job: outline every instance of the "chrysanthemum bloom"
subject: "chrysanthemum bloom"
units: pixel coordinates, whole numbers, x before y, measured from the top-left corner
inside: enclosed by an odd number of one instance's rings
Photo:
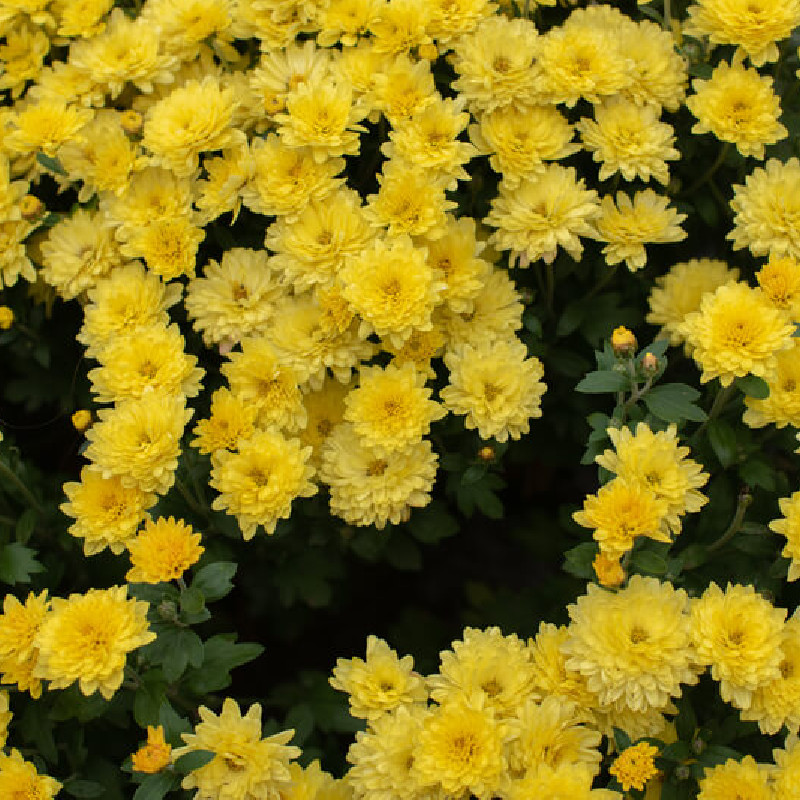
[[[155,504],[157,498],[154,493],[144,491],[136,485],[124,486],[119,475],[104,477],[99,473],[84,466],[81,472],[80,482],[65,483],[63,489],[69,501],[60,506],[61,511],[75,520],[69,527],[69,533],[73,536],[84,539],[84,554],[88,556],[101,552],[108,546],[114,554],[122,554],[128,541],[133,538],[148,509]]]
[[[753,694],[758,688],[780,677],[780,665],[785,657],[781,648],[786,610],[774,607],[751,586],[733,585],[729,584],[724,592],[713,582],[699,599],[693,600],[691,610],[691,635],[699,663],[711,666],[712,677],[719,682],[722,699],[742,709],[750,708]]]
[[[16,684],[19,691],[28,691],[33,699],[41,697],[42,687],[41,679],[34,677],[33,672],[38,662],[39,652],[35,642],[35,638],[50,609],[50,601],[47,596],[47,591],[43,590],[38,596],[31,591],[23,604],[11,594],[6,595],[3,602],[3,612],[0,616],[0,669],[3,684]]]
[[[773,790],[776,797],[784,797],[789,798],[798,792],[800,785],[800,742],[796,736],[790,734],[786,739],[784,749],[773,749],[773,755],[775,766],[771,773]]]
[[[382,174],[378,175],[379,189],[377,193],[367,196],[364,214],[375,228],[386,228],[390,237],[394,238],[405,235],[435,239],[444,234],[447,220],[446,214],[456,208],[457,204],[447,199],[445,193],[445,186],[442,180],[433,180],[429,171],[395,160],[384,162]]]
[[[333,281],[348,256],[355,255],[366,249],[377,235],[364,214],[360,196],[352,189],[342,188],[335,191],[322,202],[313,201],[294,219],[279,218],[267,230],[265,246],[276,254],[270,261],[272,269],[283,272],[287,282],[299,292],[318,284],[328,284]]]
[[[131,755],[132,766],[134,771],[149,774],[154,774],[166,768],[171,762],[171,746],[165,741],[163,726],[147,726],[147,743]]]
[[[359,386],[350,392],[345,399],[346,410],[343,418],[352,423],[353,430],[369,448],[388,453],[407,449],[420,441],[430,430],[430,424],[446,415],[446,411],[435,401],[431,399],[432,390],[425,387],[425,376],[417,372],[412,363],[398,367],[390,363],[385,369],[378,366],[361,368]]]
[[[523,107],[537,102],[535,87],[536,72],[534,67],[538,38],[536,27],[532,21],[520,18],[510,19],[503,15],[495,15],[481,22],[475,31],[457,41],[455,51],[456,60],[454,66],[458,76],[451,87],[466,99],[470,110],[474,112],[488,112],[501,107],[512,106]]]
[[[679,226],[687,217],[669,206],[669,199],[649,189],[635,193],[633,198],[623,192],[617,192],[616,205],[613,196],[607,195],[602,198],[601,212],[595,222],[596,237],[599,241],[607,243],[603,249],[603,254],[608,264],[613,265],[623,261],[632,272],[646,265],[645,244],[678,242],[686,238],[686,232]]]
[[[49,7],[56,13],[59,37],[69,38],[76,37],[89,38],[97,35],[105,29],[107,22],[105,18],[108,12],[113,5],[113,0],[79,0],[75,2],[68,0],[58,0]]]
[[[515,284],[505,269],[491,267],[480,292],[474,297],[472,311],[455,314],[446,307],[440,310],[434,319],[445,333],[450,349],[461,345],[468,345],[476,348],[484,346],[488,340],[499,339],[510,339],[522,326],[522,313],[524,308]]]
[[[738,797],[744,797],[748,800],[770,800],[774,797],[769,781],[770,767],[756,762],[749,754],[740,761],[730,758],[725,763],[712,768],[707,768],[699,783],[699,793],[696,800],[727,800]]]
[[[281,282],[274,269],[274,265],[265,251],[242,248],[231,248],[224,252],[220,262],[212,260],[205,267],[203,277],[191,280],[187,288],[185,303],[188,315],[193,318],[195,329],[202,333],[204,341],[207,345],[226,343],[234,344],[243,338],[265,333],[269,322],[273,315],[276,301],[285,295],[287,289]]]
[[[422,704],[406,704],[371,721],[365,731],[358,731],[347,753],[347,760],[351,765],[346,777],[354,790],[356,798],[374,798],[378,800],[406,800],[409,796],[435,800],[439,793],[434,790],[429,793],[423,791],[413,767],[416,759],[418,737],[424,721],[431,712]]]
[[[33,225],[25,220],[0,222],[0,286],[10,287],[14,285],[20,276],[31,283],[37,280],[37,273],[29,257],[24,241],[34,229]]]
[[[773,258],[756,273],[756,278],[760,287],[766,296],[776,307],[786,311],[792,321],[800,321],[800,264],[795,259],[787,257]]]
[[[744,398],[746,409],[742,420],[751,427],[758,428],[772,423],[780,429],[788,425],[795,427],[800,426],[800,340],[794,338],[792,347],[777,354],[775,372],[768,378],[769,394],[764,400],[748,396]]]
[[[189,752],[207,750],[216,754],[210,762],[190,772],[182,781],[182,789],[196,789],[195,800],[278,800],[291,786],[289,762],[300,755],[300,749],[288,744],[294,734],[293,730],[284,731],[262,739],[261,705],[253,703],[243,717],[235,700],[225,698],[220,715],[216,715],[205,706],[199,708],[200,720],[193,734],[181,734],[186,746],[173,750],[173,757],[177,759]]]
[[[549,163],[541,172],[511,187],[502,180],[499,187],[499,196],[493,199],[491,210],[484,223],[497,229],[488,242],[498,250],[510,250],[512,264],[519,258],[521,267],[541,258],[549,262],[553,260],[560,245],[577,261],[584,250],[579,237],[594,235],[592,223],[600,213],[597,191],[586,188],[583,177],[578,180],[575,169]]]
[[[126,581],[131,582],[153,583],[166,582],[180,578],[187,569],[198,561],[205,548],[199,544],[202,536],[182,521],[170,517],[154,520],[147,520],[143,529],[134,540],[129,541],[127,545],[132,566],[126,575]]]
[[[712,294],[703,295],[699,310],[688,315],[677,330],[684,336],[695,360],[702,370],[701,384],[718,377],[722,386],[729,386],[735,378],[753,374],[768,380],[775,374],[777,353],[792,347],[795,328],[785,312],[774,307],[759,289],[754,289],[741,282],[731,282],[720,287]]]
[[[791,559],[788,572],[788,580],[793,581],[800,578],[800,490],[787,498],[780,498],[779,503],[780,510],[783,515],[781,519],[772,521],[769,526],[772,531],[786,537],[787,542],[782,552],[783,557]]]
[[[493,16],[496,6],[494,0],[432,0],[428,3],[430,10],[430,19],[425,28],[439,45],[447,45],[465,35],[473,32],[481,21]]]
[[[509,782],[508,789],[502,796],[507,800],[527,800],[531,798],[547,798],[551,800],[614,800],[620,796],[607,790],[592,790],[594,771],[582,764],[569,764],[555,769],[547,765],[542,765],[519,780]]]
[[[476,429],[483,439],[495,438],[504,443],[508,438],[517,439],[530,430],[530,420],[541,417],[541,398],[547,388],[542,380],[544,369],[540,360],[534,356],[528,357],[525,345],[515,339],[488,340],[481,346],[473,347],[468,345],[454,348],[445,355],[445,363],[450,372],[448,385],[440,391],[441,399],[447,409],[457,414],[466,414],[465,425],[468,429]]]
[[[592,152],[594,160],[600,164],[599,179],[604,180],[619,172],[626,181],[631,181],[638,177],[647,182],[652,178],[665,185],[670,182],[667,161],[680,158],[680,153],[674,146],[675,137],[673,127],[659,120],[659,110],[651,105],[641,105],[629,100],[616,96],[595,107],[595,121],[585,118],[581,119],[577,125],[586,148]]]
[[[659,772],[653,760],[659,753],[658,748],[647,742],[642,742],[624,749],[616,758],[610,768],[610,772],[621,784],[625,793],[632,789],[643,790],[647,782]]]
[[[615,450],[606,450],[595,459],[598,464],[628,482],[640,484],[668,503],[667,523],[672,531],[678,532],[681,526],[678,515],[698,512],[708,500],[698,489],[708,482],[709,474],[702,471],[702,466],[688,457],[691,449],[679,445],[676,426],[672,424],[664,431],[653,432],[645,423],[638,423],[634,434],[629,428],[609,428],[608,433]]]
[[[672,346],[680,345],[685,339],[678,329],[687,315],[699,310],[702,297],[707,293],[712,292],[722,285],[739,277],[739,268],[730,268],[723,260],[702,258],[675,264],[666,274],[656,277],[648,299],[650,310],[646,318],[648,323],[661,326],[658,336],[669,339]]]
[[[602,550],[596,554],[592,562],[592,566],[599,584],[606,588],[617,588],[623,584],[626,578],[626,572],[621,563],[621,556],[617,555],[610,555]]]
[[[426,506],[430,501],[430,494],[435,479],[438,457],[433,451],[429,440],[424,439],[405,450],[382,455],[365,446],[349,424],[344,423],[337,426],[328,438],[323,448],[320,479],[329,486],[331,512],[351,524],[363,526],[372,525],[382,529],[387,523],[396,524],[407,520],[412,508]]]
[[[344,287],[342,293],[362,319],[362,334],[366,336],[373,331],[382,337],[387,337],[400,347],[414,329],[431,330],[431,313],[440,300],[446,284],[427,262],[425,250],[414,246],[410,238],[402,236],[386,240],[378,239],[365,251],[348,259],[339,276]]]
[[[695,93],[687,98],[686,105],[698,120],[691,132],[699,134],[710,132],[722,141],[734,143],[742,155],[764,159],[764,145],[770,145],[786,137],[788,131],[778,120],[781,113],[780,102],[773,90],[773,79],[768,76],[761,76],[757,70],[745,68],[741,62],[732,65],[722,62],[714,70],[709,80],[695,79],[692,85]]]
[[[235,223],[242,206],[241,189],[254,177],[255,164],[248,146],[243,145],[225,150],[221,157],[205,158],[203,165],[206,179],[196,182],[197,198],[194,203],[201,214],[203,223],[210,222],[231,211],[233,224]]]
[[[800,160],[791,157],[785,164],[775,159],[770,159],[764,168],[758,167],[745,179],[745,185],[735,185],[731,206],[735,213],[733,229],[726,238],[732,240],[734,249],[749,248],[754,256],[787,256],[800,261]]]
[[[98,403],[110,403],[140,397],[149,389],[160,390],[168,394],[182,394],[188,397],[196,397],[200,390],[204,370],[196,366],[197,358],[184,352],[185,342],[177,325],[164,326],[157,324],[144,328],[140,328],[128,337],[114,339],[107,344],[97,356],[100,366],[90,370],[88,374],[92,391]]]
[[[778,59],[779,51],[776,43],[789,36],[800,23],[800,2],[793,0],[782,2],[770,0],[699,0],[688,8],[688,18],[685,28],[687,34],[697,37],[708,36],[712,44],[731,45],[739,46],[756,68]]]
[[[353,47],[359,42],[359,36],[363,37],[377,17],[382,5],[380,0],[339,0],[339,2],[328,5],[318,11],[314,23],[320,27],[317,36],[317,44],[323,47],[331,47],[338,43],[348,47]]]
[[[153,163],[172,170],[178,176],[190,175],[197,169],[200,153],[238,146],[246,141],[244,133],[231,127],[232,117],[237,105],[233,88],[223,88],[217,79],[207,75],[201,82],[191,80],[173,91],[149,109],[146,116],[142,141],[143,147],[153,155]]]
[[[372,635],[367,638],[366,658],[338,659],[329,682],[333,688],[348,694],[351,716],[374,721],[387,712],[395,710],[403,705],[426,702],[428,695],[424,678],[413,670],[413,657],[408,655],[399,658],[396,652],[382,639]]]
[[[165,285],[159,277],[145,270],[140,263],[130,263],[115,269],[107,277],[98,281],[87,293],[90,302],[85,306],[83,324],[77,338],[87,348],[87,355],[94,357],[112,340],[132,334],[135,330],[157,324],[166,326],[169,321],[167,309],[179,301],[182,293],[182,287],[176,283]]]
[[[206,419],[199,419],[194,429],[195,438],[192,443],[201,453],[210,454],[222,449],[232,450],[236,448],[240,439],[246,439],[254,432],[257,410],[253,405],[244,401],[241,397],[234,394],[226,387],[222,387],[212,394],[210,416]]]
[[[278,520],[290,517],[292,501],[298,497],[309,497],[316,493],[317,487],[310,481],[315,469],[308,464],[311,448],[302,446],[297,439],[288,439],[275,431],[257,431],[248,438],[240,441],[237,453],[223,450],[217,452],[210,478],[211,486],[221,493],[212,503],[212,509],[223,510],[236,517],[245,540],[252,539],[258,527],[262,526],[268,534],[274,533]]]
[[[530,178],[543,170],[545,162],[565,158],[579,150],[581,145],[571,143],[574,133],[574,127],[554,106],[535,106],[527,107],[506,106],[480,115],[479,123],[469,126],[470,138],[480,153],[488,155],[491,168],[502,176],[503,183],[510,187],[518,186],[522,179]]]
[[[137,486],[145,493],[165,494],[174,483],[174,475],[180,453],[180,442],[184,427],[193,414],[192,409],[187,409],[185,397],[149,390],[140,398],[126,401],[111,409],[104,409],[99,412],[100,420],[86,434],[89,444],[85,456],[93,462],[89,468],[106,478],[118,476],[125,487]]]
[[[36,79],[41,71],[44,60],[50,48],[50,40],[43,31],[24,24],[10,29],[5,34],[6,43],[0,47],[0,60],[4,65],[4,70],[0,80],[0,91],[11,90],[12,99],[18,98],[23,91],[27,81]]]
[[[557,770],[574,765],[581,765],[588,768],[593,774],[597,772],[602,758],[599,748],[602,737],[597,731],[584,725],[586,721],[586,711],[563,697],[548,696],[541,703],[531,698],[519,704],[507,721],[513,738],[508,749],[510,775],[523,776],[534,773],[543,766]]]
[[[407,55],[402,55],[387,64],[377,66],[384,66],[374,77],[373,101],[376,109],[382,111],[393,128],[426,106],[436,101],[437,95],[430,64],[427,60],[413,62]]]
[[[98,691],[106,700],[110,699],[121,685],[127,654],[155,639],[157,635],[150,630],[147,620],[148,603],[127,598],[127,586],[116,586],[106,590],[91,589],[85,594],[71,594],[68,599],[53,598],[51,610],[44,620],[34,640],[34,645],[39,648],[39,657],[33,676],[49,681],[49,689],[65,688],[77,681],[81,692],[86,696]]]
[[[335,178],[345,167],[343,158],[330,158],[320,163],[315,161],[309,148],[288,148],[274,132],[265,138],[256,138],[251,147],[254,164],[254,175],[241,189],[242,203],[254,212],[265,215],[294,217],[302,211],[311,199],[321,200],[334,191],[344,180]]]
[[[298,437],[304,445],[312,446],[313,450],[311,460],[314,465],[318,468],[321,457],[321,451],[324,443],[333,430],[344,418],[345,398],[352,387],[348,384],[344,384],[332,378],[327,377],[320,389],[304,394],[303,401],[307,414],[307,423],[303,430],[299,432]]]
[[[36,767],[33,763],[24,760],[18,750],[12,749],[9,754],[0,753],[0,796],[23,800],[53,800],[60,790],[62,785],[59,781],[47,776],[38,774]]]
[[[205,231],[192,224],[185,216],[176,218],[157,219],[140,228],[128,230],[120,251],[130,259],[142,258],[150,269],[168,282],[183,275],[194,276],[198,248],[205,237]]]
[[[217,55],[235,61],[235,50],[231,53],[230,46],[231,37],[229,31],[234,18],[234,0],[154,0],[144,6],[140,15],[143,24],[152,26],[159,30],[162,50],[177,57],[183,62],[191,62],[199,55],[203,43],[210,43]]]
[[[421,785],[433,787],[440,786],[444,792],[455,797],[472,794],[480,800],[487,800],[500,793],[502,778],[508,767],[503,747],[510,737],[507,726],[496,719],[494,713],[485,706],[482,695],[471,698],[456,698],[442,706],[436,707],[425,719],[417,740],[416,753],[412,769]]]
[[[523,703],[532,695],[534,687],[534,675],[528,649],[523,641],[513,634],[504,636],[498,627],[491,627],[485,630],[467,627],[464,631],[462,641],[453,641],[451,650],[440,652],[440,671],[427,679],[432,698],[441,705],[457,698],[466,699],[480,694],[487,709],[491,709],[500,719],[512,716]]]
[[[242,341],[241,350],[230,353],[228,362],[222,365],[221,372],[228,379],[231,391],[242,402],[256,407],[258,424],[292,432],[302,428],[305,423],[305,416],[299,384],[299,376],[289,367],[282,364],[274,347],[266,338],[247,338]]]
[[[325,800],[352,800],[353,794],[348,778],[336,779],[329,773],[321,769],[319,760],[315,759],[305,768],[296,762],[289,763],[289,768],[292,785],[287,794],[285,789],[281,797],[292,798],[325,798]]]
[[[796,735],[800,727],[800,618],[795,614],[784,627],[781,645],[783,658],[779,666],[780,676],[772,681],[762,685],[754,692],[749,708],[741,712],[742,719],[756,721],[763,734],[776,734],[785,726]]]
[[[29,102],[17,111],[13,112],[10,118],[10,131],[4,134],[3,141],[4,149],[11,154],[23,156],[40,151],[49,156],[54,157],[59,147],[65,143],[79,136],[80,132],[93,117],[93,110],[67,105],[63,100],[47,99],[36,102]]]
[[[107,275],[124,261],[114,237],[113,231],[104,226],[104,214],[84,209],[78,209],[51,228],[41,246],[41,252],[43,267],[41,271],[42,278],[56,289],[60,296],[67,300],[73,299]]]
[[[587,680],[588,689],[597,694],[601,704],[616,703],[635,711],[651,708],[662,709],[682,693],[681,684],[696,684],[698,671],[691,642],[687,592],[652,578],[634,575],[625,589],[613,594],[593,584],[588,584],[588,593],[568,607],[571,620],[568,637],[562,646],[569,668],[579,671]]]
[[[11,711],[9,709],[9,696],[7,691],[0,691],[0,748],[4,748],[6,744],[8,732],[8,725],[13,716]]]
[[[666,518],[669,506],[666,499],[657,495],[641,483],[631,483],[619,477],[608,482],[598,490],[597,494],[587,496],[583,510],[573,513],[573,519],[581,526],[593,529],[593,537],[599,544],[601,551],[612,557],[621,557],[632,549],[637,537],[644,536],[661,542],[672,542],[666,523]]]
[[[103,33],[93,37],[77,41],[70,47],[70,63],[91,77],[115,98],[121,93],[126,83],[130,82],[143,92],[152,92],[155,84],[172,83],[177,60],[159,49],[160,30],[128,18],[121,9],[113,9]]]

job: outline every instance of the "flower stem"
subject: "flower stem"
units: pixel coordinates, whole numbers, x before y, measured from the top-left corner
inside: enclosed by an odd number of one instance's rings
[[[0,460],[0,476],[4,477],[13,484],[26,499],[31,507],[41,515],[44,515],[44,509],[30,490],[4,461]]]
[[[719,152],[716,159],[701,177],[687,188],[678,193],[678,197],[689,195],[709,181],[721,166],[725,160],[732,146],[730,142],[725,142]]]
[[[175,479],[175,486],[183,497],[190,509],[201,516],[208,517],[208,510],[202,507],[191,493],[186,485],[177,477]]]
[[[719,416],[733,393],[734,384],[732,383],[725,387],[720,389],[713,402],[706,419],[698,428],[692,436],[690,441],[695,442],[699,436],[706,428],[712,420]]]
[[[745,490],[739,493],[737,509],[732,520],[724,534],[707,547],[707,553],[714,552],[729,542],[733,537],[741,528],[745,514],[752,501],[752,496],[749,491]]]

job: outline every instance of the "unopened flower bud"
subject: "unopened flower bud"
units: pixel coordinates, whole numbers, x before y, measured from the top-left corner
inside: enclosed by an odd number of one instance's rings
[[[171,601],[163,600],[158,607],[158,611],[162,619],[174,621],[177,617],[177,607],[175,603]]]
[[[14,312],[10,307],[3,305],[0,308],[0,330],[6,330],[10,329],[14,321]]]
[[[619,558],[612,557],[604,553],[598,553],[593,562],[593,567],[601,585],[607,588],[615,588],[620,586],[625,580],[625,572],[622,567]]]
[[[626,357],[632,355],[635,351],[637,347],[637,341],[632,331],[622,325],[613,331],[611,339],[612,348],[616,357]]]
[[[86,430],[92,423],[92,413],[86,409],[80,409],[72,414],[71,419],[73,426],[77,431],[82,432]]]
[[[141,133],[144,122],[143,115],[135,110],[130,109],[121,113],[120,118],[120,123],[124,132],[130,136],[136,136]]]
[[[645,372],[649,374],[653,374],[658,371],[659,364],[658,359],[652,352],[646,352],[642,360],[642,367]]]
[[[38,219],[44,211],[45,207],[41,200],[33,195],[29,194],[21,198],[19,205],[20,213],[24,220],[31,221]]]
[[[493,447],[487,444],[478,451],[478,456],[481,461],[486,462],[493,462],[496,456],[496,453]]]
[[[285,109],[285,104],[284,99],[275,95],[271,95],[263,99],[263,103],[266,114],[276,114]]]

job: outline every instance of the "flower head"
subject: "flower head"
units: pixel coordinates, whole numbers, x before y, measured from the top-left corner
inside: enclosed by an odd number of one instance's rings
[[[18,750],[12,749],[8,754],[0,752],[0,796],[23,800],[53,800],[60,790],[62,786],[60,782],[50,777],[38,773],[34,764],[24,760]]]
[[[623,750],[615,759],[610,769],[610,773],[619,781],[625,792],[632,789],[642,790],[650,779],[656,775],[658,771],[653,760],[658,753],[658,748],[647,742],[641,742]]]
[[[773,796],[768,780],[769,772],[767,766],[756,763],[752,756],[747,755],[740,761],[729,759],[724,763],[712,768],[707,768],[699,783],[699,793],[696,800],[727,800],[733,797],[744,797],[748,800],[770,800]]]
[[[23,604],[11,594],[6,595],[3,602],[3,612],[0,616],[0,669],[3,684],[16,684],[19,691],[28,691],[33,699],[41,697],[42,685],[41,679],[32,675],[38,662],[39,652],[35,642],[36,637],[50,609],[50,601],[45,590],[37,595],[31,591]]]
[[[132,754],[131,758],[134,771],[150,774],[159,772],[167,767],[171,762],[172,747],[165,741],[163,726],[158,726],[147,726],[147,742],[139,750]]]
[[[179,579],[187,569],[198,561],[205,548],[200,545],[201,535],[182,521],[169,517],[146,522],[143,530],[127,545],[130,556],[132,567],[125,576],[129,582],[156,583]]]

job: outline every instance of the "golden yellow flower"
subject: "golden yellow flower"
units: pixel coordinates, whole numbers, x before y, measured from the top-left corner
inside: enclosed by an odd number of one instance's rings
[[[781,351],[776,355],[776,367],[774,373],[767,379],[769,394],[764,400],[748,396],[744,398],[746,408],[742,420],[754,429],[773,423],[778,429],[790,425],[797,428],[800,418],[800,340],[793,338],[793,344],[789,349]]]
[[[241,189],[254,177],[255,163],[248,147],[242,145],[224,151],[222,157],[206,158],[203,165],[206,174],[205,179],[197,182],[196,187],[198,194],[195,204],[202,215],[203,222],[209,222],[228,212],[232,213],[231,222],[235,224],[242,205]]]
[[[12,327],[15,318],[13,310],[9,307],[3,304],[0,308],[0,330],[8,330]]]
[[[39,649],[39,657],[33,676],[49,681],[50,689],[65,688],[77,681],[81,692],[86,696],[98,691],[106,700],[110,699],[122,684],[124,667],[128,653],[154,640],[157,635],[149,629],[147,618],[148,604],[127,598],[127,586],[118,586],[105,590],[92,588],[85,594],[72,594],[66,599],[56,598],[52,599],[52,609],[43,622],[33,642]]]
[[[784,516],[780,519],[772,521],[769,525],[770,529],[786,538],[787,542],[782,552],[783,557],[791,559],[788,572],[788,580],[793,581],[800,578],[800,492],[796,492],[787,498],[780,498],[779,503],[780,511]]]
[[[35,81],[42,69],[44,60],[50,48],[50,41],[45,32],[22,23],[5,33],[5,44],[0,47],[0,61],[4,66],[3,73],[0,77],[0,90],[11,90],[11,98],[15,99],[21,95],[28,80]]]
[[[800,264],[795,259],[787,257],[773,258],[756,273],[756,278],[760,287],[768,299],[777,307],[786,311],[792,321],[800,321]]]
[[[752,756],[747,755],[740,762],[732,758],[715,767],[707,768],[699,783],[699,793],[696,800],[728,800],[735,797],[744,797],[748,800],[770,800],[774,797],[769,782],[770,770],[768,766],[756,763]]]
[[[153,774],[161,771],[171,764],[171,746],[165,741],[163,726],[147,726],[147,742],[131,756],[133,771],[149,774]]]
[[[38,596],[31,591],[23,604],[11,594],[6,595],[3,602],[3,612],[0,616],[0,669],[3,684],[16,684],[19,691],[28,691],[33,699],[39,699],[42,691],[42,680],[32,675],[38,662],[39,654],[35,639],[50,609],[50,601],[47,596],[47,591],[43,590]]]
[[[257,410],[252,404],[244,402],[241,396],[234,395],[227,387],[222,387],[212,394],[210,416],[206,419],[199,419],[194,429],[195,437],[191,444],[205,454],[212,454],[220,449],[235,450],[240,439],[247,439],[254,432]]]
[[[12,749],[9,754],[0,753],[0,797],[24,800],[53,800],[63,786],[60,782],[50,777],[38,774],[36,767],[33,763],[25,761],[17,749]]]
[[[416,46],[428,44],[431,40],[426,30],[430,17],[430,9],[427,3],[423,3],[418,0],[395,0],[381,6],[371,24],[370,29],[376,50],[388,54],[406,53]]]
[[[235,60],[237,53],[229,49],[231,38],[229,29],[234,21],[235,12],[233,0],[151,0],[143,8],[139,18],[143,23],[154,27],[159,30],[162,51],[176,56],[183,62],[190,62],[198,56],[204,44],[211,44],[218,55],[229,60]]]
[[[50,7],[56,13],[59,37],[75,37],[90,38],[102,32],[106,26],[105,17],[113,5],[113,0],[55,0]]]
[[[333,688],[348,694],[351,716],[373,721],[403,705],[424,702],[429,698],[423,677],[413,670],[413,657],[409,655],[399,658],[396,652],[383,639],[370,635],[367,640],[366,661],[359,658],[346,659],[338,658],[329,682]]]
[[[13,716],[12,712],[9,709],[9,696],[7,691],[0,691],[0,748],[5,748],[8,732],[8,726]]]
[[[541,765],[520,780],[510,782],[508,792],[503,796],[508,800],[528,800],[528,798],[550,798],[554,800],[610,800],[615,800],[620,796],[607,790],[592,790],[593,770],[582,764],[569,764],[556,769],[546,765]]]
[[[40,151],[51,157],[55,156],[59,147],[68,141],[77,138],[82,130],[92,118],[94,113],[91,109],[78,108],[57,99],[43,99],[38,102],[29,102],[13,113],[10,120],[12,128],[3,138],[4,149],[15,155],[27,155]]]
[[[130,259],[142,258],[150,270],[161,277],[166,281],[170,281],[183,275],[194,276],[198,248],[205,237],[205,231],[193,225],[184,217],[169,218],[153,220],[150,224],[137,228],[126,230],[126,241],[121,246],[121,252]]]
[[[658,748],[647,742],[642,742],[624,749],[615,759],[610,769],[610,773],[618,780],[626,793],[631,789],[643,790],[646,783],[658,773],[653,759],[659,754]]]
[[[14,285],[20,276],[30,282],[35,282],[37,278],[37,273],[29,257],[24,241],[34,228],[32,224],[25,220],[0,222],[0,286],[10,287]]]
[[[435,101],[437,96],[430,64],[427,60],[413,61],[404,53],[387,64],[378,61],[374,65],[378,72],[373,76],[374,82],[373,96],[375,108],[383,112],[393,127]],[[370,62],[378,60],[374,57]]]
[[[623,584],[626,578],[626,574],[625,569],[621,566],[620,556],[611,556],[601,550],[594,558],[592,565],[599,584],[606,588],[617,588]]]
[[[382,5],[380,0],[339,0],[338,2],[324,6],[318,13],[316,21],[320,29],[317,35],[317,43],[322,47],[331,47],[338,43],[350,48],[358,43],[359,37],[363,37],[377,17]]]
[[[445,45],[458,40],[464,35],[473,32],[481,21],[487,18],[491,18],[496,8],[496,4],[491,0],[431,0],[429,4],[431,16],[425,28],[439,45]],[[543,4],[550,4],[548,0]]]
[[[182,521],[170,517],[146,521],[143,529],[135,538],[127,543],[132,567],[125,576],[128,582],[156,583],[179,579],[187,569],[198,561],[205,548],[200,545],[201,535]]]
[[[307,414],[307,424],[298,436],[302,443],[313,448],[311,461],[318,468],[321,458],[321,451],[324,443],[333,430],[344,418],[345,404],[345,398],[352,387],[348,384],[344,384],[328,376],[320,389],[304,394],[303,401]]]

